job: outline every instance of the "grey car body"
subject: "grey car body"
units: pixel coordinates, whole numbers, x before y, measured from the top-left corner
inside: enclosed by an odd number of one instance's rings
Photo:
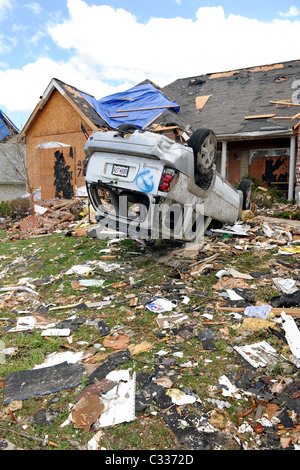
[[[176,238],[182,241],[192,241],[205,231],[213,220],[228,224],[236,222],[250,201],[246,191],[236,189],[216,171],[215,165],[217,144],[213,131],[202,129],[192,135],[186,144],[177,143],[166,136],[147,131],[126,128],[113,131],[97,132],[89,137],[85,146],[86,162],[85,176],[88,195],[92,205],[97,212],[99,222],[115,224],[114,227],[130,235],[128,228],[135,237],[142,234],[141,238]],[[183,219],[181,210],[184,211],[184,222],[190,228],[182,230]],[[139,209],[134,212],[134,205],[138,205]],[[160,222],[156,224],[158,213]],[[130,204],[133,212],[128,211]]]

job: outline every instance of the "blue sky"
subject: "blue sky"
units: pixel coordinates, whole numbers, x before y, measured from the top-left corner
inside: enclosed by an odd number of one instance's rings
[[[245,1],[227,0],[115,0],[104,2],[97,0],[60,0],[42,1],[0,0],[0,107],[19,128],[23,127],[47,86],[53,77],[58,78],[89,93],[94,94],[97,99],[112,93],[124,90],[148,78],[162,87],[179,78],[263,64],[299,59],[300,0]]]

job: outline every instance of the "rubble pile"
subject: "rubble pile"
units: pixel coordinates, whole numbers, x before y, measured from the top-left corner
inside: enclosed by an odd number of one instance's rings
[[[261,214],[234,225],[208,230],[200,250],[190,245],[159,244],[136,240],[129,244],[119,239],[94,240],[83,236],[82,242],[94,244],[93,257],[87,259],[83,251],[75,264],[62,269],[63,253],[57,256],[57,271],[49,277],[31,278],[30,267],[13,284],[5,282],[25,259],[1,257],[0,318],[0,338],[10,345],[2,349],[3,364],[12,364],[10,372],[0,376],[0,446],[11,448],[11,430],[40,446],[57,447],[57,442],[49,441],[47,429],[50,423],[57,423],[57,433],[70,428],[68,445],[72,448],[112,450],[117,445],[112,436],[113,429],[127,422],[122,441],[118,441],[118,450],[142,450],[146,436],[151,434],[152,419],[161,419],[161,424],[172,441],[172,450],[300,450],[300,262],[300,226],[297,221],[272,219]],[[23,353],[13,343],[16,334],[29,335],[38,331],[46,343],[60,340],[60,346],[32,368],[13,370],[14,358]],[[28,420],[19,412],[29,399],[43,400],[43,406]],[[62,420],[63,392],[73,390],[73,401],[69,403],[68,414]],[[130,447],[127,437],[140,421],[139,443]],[[74,442],[70,436],[75,429],[89,434],[85,444]],[[56,303],[47,299],[45,289],[57,289]],[[81,341],[85,331],[91,329],[95,332],[88,341]],[[72,287],[72,296],[64,297],[61,291],[67,285]],[[44,431],[35,436],[27,432],[33,425]],[[32,256],[41,249],[34,246]],[[80,239],[72,239],[75,248]]]

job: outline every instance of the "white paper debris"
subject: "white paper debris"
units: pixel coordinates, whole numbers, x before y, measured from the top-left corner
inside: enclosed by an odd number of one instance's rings
[[[111,371],[105,378],[114,382],[118,382],[116,386],[105,394],[100,397],[105,407],[95,424],[95,428],[103,427],[120,424],[120,423],[133,421],[135,418],[135,398],[136,374],[134,373],[132,379],[128,370],[122,370],[118,371]]]
[[[284,323],[283,322],[282,326],[285,332],[286,338],[292,353],[297,359],[300,359],[300,332],[294,320],[291,316],[285,314],[285,312],[281,312],[281,317]]]
[[[93,269],[92,267],[85,265],[75,265],[68,270],[67,270],[65,274],[67,275],[74,274],[82,275],[90,273]]]
[[[166,396],[167,394],[171,398],[173,403],[179,406],[195,403],[196,402],[196,398],[194,396],[185,394],[185,393],[178,389],[170,389],[166,391]]]
[[[222,387],[222,395],[225,397],[233,397],[237,399],[239,399],[241,398],[241,394],[238,393],[238,390],[230,381],[224,374],[223,376],[219,378],[219,382]]]
[[[53,336],[57,336],[62,337],[69,336],[71,332],[71,329],[69,328],[49,328],[44,330],[43,330],[41,334],[43,336],[49,336],[49,337]]]
[[[226,289],[226,292],[230,300],[234,301],[243,300],[244,300],[244,298],[237,294],[234,290],[230,289]]]
[[[147,305],[147,308],[151,311],[159,313],[160,312],[172,311],[173,308],[177,306],[170,301],[166,299],[161,298],[157,298],[159,299],[156,299]]]
[[[81,286],[88,287],[94,286],[99,287],[103,286],[103,285],[105,282],[105,280],[86,279],[85,279],[82,279],[78,281]]]
[[[273,281],[274,284],[277,288],[279,290],[285,294],[291,294],[295,293],[298,289],[298,287],[296,285],[297,283],[298,282],[292,279],[274,278]]]
[[[179,314],[175,314],[167,316],[160,314],[156,317],[156,321],[159,326],[164,329],[173,327],[173,326],[182,322],[188,319],[188,315],[181,313],[177,313]]]
[[[37,365],[32,369],[38,369],[51,366],[57,365],[66,362],[70,364],[72,364],[83,361],[87,356],[92,354],[88,354],[84,351],[74,352],[68,351],[64,351],[66,352],[61,352],[59,353],[55,352],[49,355],[48,358],[41,364]]]

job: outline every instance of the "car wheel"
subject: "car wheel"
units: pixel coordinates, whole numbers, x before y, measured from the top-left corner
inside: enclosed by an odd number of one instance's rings
[[[242,181],[238,187],[238,190],[242,192],[243,194],[243,210],[249,210],[251,206],[251,202],[252,194],[253,182],[250,180],[246,180],[246,179]]]
[[[217,141],[215,133],[209,129],[199,129],[193,133],[188,142],[188,146],[192,148],[194,153],[195,173],[206,175],[210,173],[214,166],[216,162],[217,152]]]

